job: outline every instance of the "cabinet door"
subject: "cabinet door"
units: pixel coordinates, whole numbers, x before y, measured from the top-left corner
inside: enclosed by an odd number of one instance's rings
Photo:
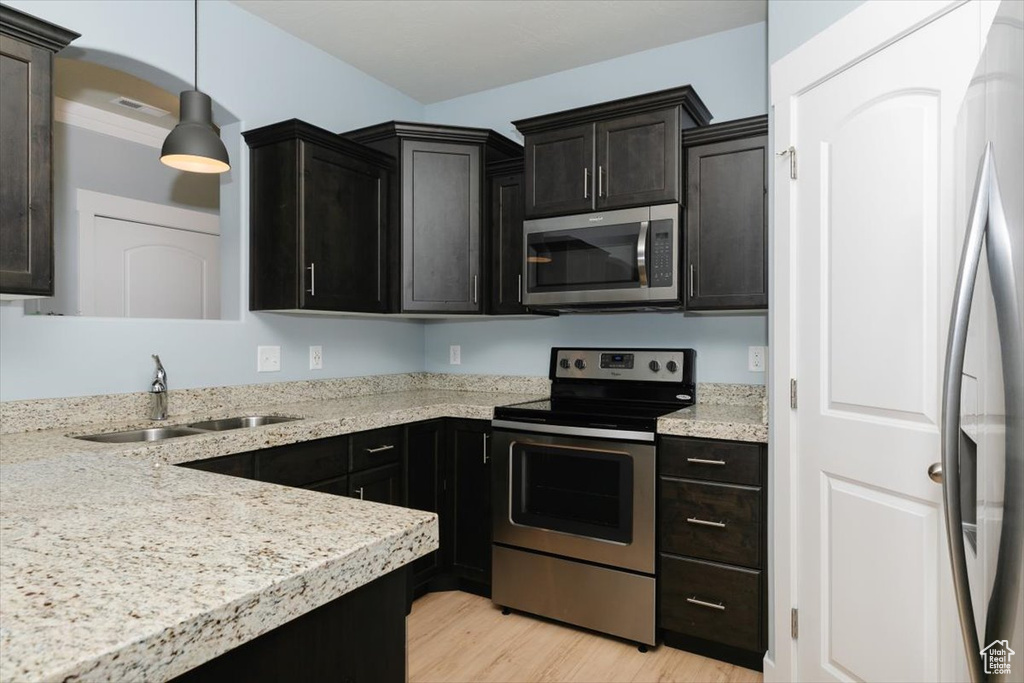
[[[581,125],[533,134],[525,137],[524,151],[525,157],[525,216],[532,217],[588,212],[594,207],[594,123]]]
[[[490,182],[490,223],[491,265],[490,312],[497,315],[520,314],[527,310],[520,304],[524,262],[523,253],[523,173],[491,177]]]
[[[767,136],[748,138],[693,147],[687,150],[687,221],[688,282],[686,304],[689,310],[766,308],[768,303],[767,268]]]
[[[345,475],[348,468],[348,436],[340,436],[264,449],[256,452],[256,476],[258,480],[290,486],[304,486]]]
[[[405,478],[407,507],[437,513],[439,518],[440,549],[413,561],[410,573],[410,582],[413,589],[431,578],[445,565],[441,552],[448,547],[447,515],[443,510],[444,423],[438,419],[409,426],[407,436]]]
[[[680,150],[681,138],[678,106],[664,110],[634,115],[600,122],[596,125],[597,141],[597,209],[606,209],[680,201]]]
[[[51,94],[52,56],[50,51],[15,40],[7,36],[0,36],[0,243],[0,294],[53,296],[53,256],[51,154],[52,98]]]
[[[400,506],[403,502],[402,473],[398,463],[350,474],[348,480],[349,496],[364,500]]]
[[[402,306],[405,311],[474,313],[481,311],[481,184],[482,180],[481,149],[476,145],[438,143],[407,140],[403,142],[402,175],[403,196],[402,211]]]
[[[255,478],[255,456],[253,452],[247,452],[184,463],[179,466],[193,469],[251,479]]]
[[[386,312],[386,280],[387,264],[386,205],[387,172],[376,166],[309,143],[302,143],[301,208],[303,257],[300,298],[302,308],[367,312]]]
[[[458,575],[489,585],[491,560],[491,498],[489,438],[491,426],[485,421],[456,420],[450,422],[449,441],[451,476],[453,495],[452,518],[452,564]]]

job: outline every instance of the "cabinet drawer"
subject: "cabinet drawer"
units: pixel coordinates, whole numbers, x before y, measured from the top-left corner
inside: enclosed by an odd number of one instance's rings
[[[353,472],[369,468],[397,462],[401,459],[403,440],[403,427],[398,426],[352,434],[351,441],[350,471]]]
[[[251,479],[255,478],[255,466],[253,453],[247,452],[180,464],[181,466],[193,469]]]
[[[761,489],[724,484],[694,482],[661,478],[659,495],[660,509],[659,535],[660,551],[757,568],[761,568]]]
[[[761,485],[761,445],[727,441],[716,441],[663,437],[659,444],[659,473],[668,476],[753,485]]]
[[[348,436],[342,436],[271,448],[256,452],[257,468],[257,478],[263,481],[292,486],[302,486],[345,475],[347,471]]]
[[[673,631],[754,651],[763,651],[761,629],[761,571],[731,567],[700,561],[662,556],[660,577],[658,583],[660,616],[659,627]]]

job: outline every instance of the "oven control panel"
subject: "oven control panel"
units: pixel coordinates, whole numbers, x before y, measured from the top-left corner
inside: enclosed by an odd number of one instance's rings
[[[686,364],[688,358],[683,350],[644,349],[623,350],[619,349],[607,350],[589,348],[585,349],[556,349],[552,379],[582,379],[669,382],[681,383],[685,381],[684,376],[688,375]]]

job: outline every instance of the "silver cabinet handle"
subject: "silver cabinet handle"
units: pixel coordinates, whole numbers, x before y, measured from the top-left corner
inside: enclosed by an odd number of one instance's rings
[[[472,301],[475,305],[478,301],[478,276],[474,274],[473,279],[473,290]]]
[[[943,470],[941,462],[931,464],[927,471],[929,478],[936,483],[942,484],[943,480]]]
[[[641,287],[645,287],[648,283],[646,263],[646,247],[649,228],[649,221],[641,221],[636,250],[637,252],[637,263],[639,278],[639,283]]]
[[[727,464],[725,460],[717,460],[698,458],[694,458],[688,457],[687,461],[691,463],[707,465],[723,466]]]
[[[360,488],[356,489],[356,493],[358,493],[359,499],[362,500],[364,499],[364,488],[362,487],[358,487]]]
[[[519,274],[517,281],[517,299],[518,303],[522,304],[522,274]]]
[[[695,296],[694,295],[694,267],[693,263],[690,263],[689,268],[689,292],[691,297]]]
[[[392,444],[388,444],[373,448],[366,448],[365,451],[370,454],[374,454],[391,450],[392,450],[396,447]]]
[[[315,296],[315,262],[311,262],[307,268],[310,272],[310,287],[307,291],[311,296]]]
[[[690,597],[685,599],[686,601],[693,604],[704,607],[724,611],[726,608],[723,603],[713,603],[700,600],[695,597]]]
[[[583,172],[583,189],[584,187],[583,198],[585,199],[589,199],[589,185],[590,181],[589,176],[589,168],[584,167]]]
[[[725,528],[727,523],[698,519],[700,518],[693,518],[691,517],[686,520],[688,523],[719,528]]]
[[[490,435],[484,432],[483,437],[483,464],[487,464],[489,460],[488,449],[488,442]]]
[[[604,171],[603,166],[598,166],[598,198],[602,198],[605,196],[604,187]]]

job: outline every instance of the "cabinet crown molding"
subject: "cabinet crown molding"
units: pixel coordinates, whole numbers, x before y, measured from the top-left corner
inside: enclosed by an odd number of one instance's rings
[[[759,115],[688,130],[683,132],[683,146],[685,147],[722,142],[768,134],[768,115]]]
[[[321,128],[297,119],[292,119],[243,132],[243,137],[250,149],[296,139],[316,144],[353,157],[391,169],[395,167],[396,161],[392,155],[368,147]]]
[[[390,121],[342,133],[345,138],[364,144],[393,137],[446,142],[474,143],[488,146],[492,150],[505,157],[522,157],[523,147],[512,140],[490,129],[397,121]]]
[[[707,125],[713,116],[691,85],[687,85],[654,92],[571,109],[549,114],[513,121],[513,125],[524,134],[529,134],[576,125],[663,109],[674,106],[681,106],[683,113],[682,128]]]
[[[55,52],[58,52],[81,35],[78,33],[42,20],[5,5],[0,5],[0,34]]]

